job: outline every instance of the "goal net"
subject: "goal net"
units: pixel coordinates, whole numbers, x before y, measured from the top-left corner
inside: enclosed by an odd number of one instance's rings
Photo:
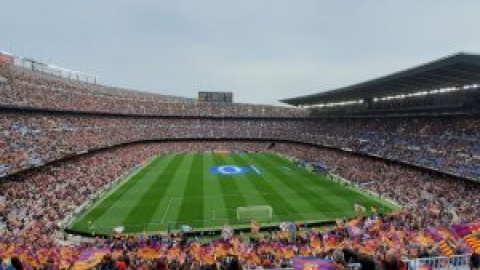
[[[264,222],[268,222],[272,220],[273,212],[273,210],[271,206],[267,205],[257,205],[259,206],[237,207],[237,220],[241,222],[249,222],[253,220],[258,221]]]

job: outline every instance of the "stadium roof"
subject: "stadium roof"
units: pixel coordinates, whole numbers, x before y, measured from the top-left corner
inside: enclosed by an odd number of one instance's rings
[[[460,53],[443,58],[415,67],[368,81],[320,93],[280,100],[284,103],[297,106],[302,105],[310,105],[322,103],[337,102],[395,95],[398,94],[406,94],[412,92],[431,90],[448,87],[468,85],[480,83],[480,55]]]

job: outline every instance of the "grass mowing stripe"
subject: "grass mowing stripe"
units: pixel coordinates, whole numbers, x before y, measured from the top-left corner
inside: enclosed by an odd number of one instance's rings
[[[178,167],[178,166],[182,161],[184,157],[183,155],[175,155],[172,160],[167,166],[165,172],[163,171],[156,175],[147,191],[140,199],[135,205],[133,209],[124,220],[124,224],[142,224],[149,223],[158,203],[163,197],[167,189],[171,182],[171,178],[174,173],[173,169]]]
[[[92,206],[92,208],[87,210],[87,212],[77,221],[76,221],[72,227],[74,229],[79,230],[83,227],[88,227],[90,222],[93,224],[109,209],[121,199],[125,193],[126,193],[140,181],[143,177],[145,175],[150,172],[152,168],[161,162],[159,158],[156,158],[146,166],[144,168],[140,168],[138,172],[134,173],[132,176],[127,178],[124,182],[118,184],[121,186],[111,192],[104,195],[100,198],[101,201],[97,204]]]
[[[146,228],[150,231],[158,231],[170,229],[178,229],[177,218],[179,213],[181,201],[187,181],[187,176],[185,168],[190,168],[195,155],[189,154],[179,154],[184,157],[180,164],[176,165],[174,170],[170,170],[172,174],[168,178],[169,184],[164,187],[163,196],[159,198],[155,206],[155,209],[150,218],[149,224]]]
[[[257,189],[254,184],[251,180],[256,178],[257,180],[261,179],[261,176],[254,174],[253,171],[248,171],[250,172],[234,175],[232,176],[232,180],[236,183],[239,192],[235,195],[231,193],[223,195],[225,196],[237,196],[241,195],[245,200],[245,204],[241,206],[248,206],[269,205],[262,195],[260,190]],[[247,167],[248,165],[244,166],[233,158],[237,154],[233,154],[229,155],[224,155],[226,162],[231,165],[243,167]],[[239,221],[239,223],[243,223],[246,221]],[[236,214],[236,208],[233,212]],[[268,219],[263,220],[268,222]]]
[[[367,198],[362,194],[356,193],[342,186],[336,184],[330,181],[325,181],[327,178],[322,177],[303,168],[297,166],[295,169],[295,173],[299,174],[304,181],[306,182],[301,185],[310,195],[317,194],[323,194],[328,196],[328,200],[324,200],[324,203],[329,206],[328,209],[324,209],[324,213],[327,215],[334,216],[340,214],[347,216],[351,216],[356,214],[353,207],[354,204]],[[273,166],[277,166],[291,162],[284,158],[273,154],[265,155],[265,159],[267,163]]]
[[[227,208],[226,216],[230,223],[237,223],[236,210],[237,207],[244,206],[247,204],[245,199],[239,190],[235,180],[235,177],[230,175],[219,175],[218,179],[222,193],[222,194],[227,194],[231,191],[238,193],[238,196],[223,196],[224,201]],[[218,154],[214,154],[213,158],[217,166],[218,165],[225,165],[226,163],[225,159],[222,155]]]
[[[249,172],[246,176],[259,192],[267,203],[272,207],[274,215],[280,215],[290,220],[297,220],[302,218],[296,213],[299,210],[289,204],[287,200],[280,196],[270,184],[268,180],[263,177],[258,177],[258,175]],[[232,155],[232,159],[238,164],[243,166],[247,166],[253,163],[249,155]],[[277,220],[280,221],[288,221],[286,220]]]
[[[158,172],[165,168],[167,168],[174,158],[174,155],[170,155],[159,160],[159,163],[152,167],[141,179],[138,183],[131,188],[119,199],[117,203],[107,210],[97,221],[98,224],[103,225],[104,230],[110,229],[111,233],[112,228],[121,225],[125,225],[125,232],[138,231],[142,231],[144,220],[125,223],[125,221],[129,214],[133,212],[136,205],[141,202],[143,195],[147,192],[149,188],[156,179]]]
[[[215,165],[214,158],[213,160],[214,154],[203,154],[205,167],[203,175],[204,179],[204,221],[205,227],[215,227],[221,225],[220,223],[225,223],[230,222],[228,218],[224,220],[220,220],[215,218],[215,211],[219,215],[221,211],[221,217],[226,215],[221,209],[225,209],[227,208],[223,197],[220,185],[221,180],[219,175],[212,174],[209,170],[209,168]]]
[[[301,183],[292,181],[291,176],[288,174],[280,170],[270,170],[269,172],[282,182],[284,185],[288,186],[291,190],[295,191],[298,196],[303,196],[308,199],[310,205],[320,213],[325,212],[325,210],[334,210],[340,214],[345,211],[344,209],[336,205],[328,200],[321,200],[322,204],[320,204],[318,199],[320,194],[312,191]],[[276,163],[271,161],[271,156],[267,155],[252,156],[254,160],[263,166],[282,167],[290,163],[284,162],[286,161]],[[312,175],[304,176],[304,178],[318,185],[319,178]],[[324,206],[328,205],[328,207]]]
[[[195,155],[192,164],[190,168],[192,169],[187,177],[187,182],[186,186],[184,190],[184,194],[180,208],[179,214],[177,220],[179,222],[184,222],[186,223],[192,220],[195,220],[195,227],[203,227],[204,225],[203,218],[204,220],[204,209],[203,186],[204,182],[203,173],[204,168],[203,155]]]
[[[368,195],[357,189],[353,188],[349,188],[342,185],[333,181],[327,180],[327,182],[321,182],[315,181],[315,183],[322,183],[320,187],[331,194],[333,199],[337,201],[346,200],[351,201],[351,209],[353,209],[353,204],[358,203],[368,208],[372,206],[379,208],[379,206],[387,211],[394,210],[391,206],[379,200]],[[273,154],[269,154],[270,159],[273,163],[271,164],[281,164],[288,161],[283,157]],[[307,169],[298,168],[298,172],[307,179],[313,179],[308,176],[317,175],[315,174],[306,170]],[[349,215],[355,214],[355,210],[350,210],[351,214]]]
[[[353,188],[332,181],[299,167],[286,159],[274,154],[241,154],[225,155],[207,153],[203,154],[184,154],[168,155],[155,159],[144,168],[138,171],[109,194],[101,197],[105,199],[93,206],[90,212],[97,213],[97,233],[111,233],[112,226],[125,225],[127,233],[139,233],[143,231],[156,232],[167,229],[167,225],[173,224],[173,229],[178,229],[179,224],[188,224],[197,229],[208,227],[220,227],[227,222],[235,226],[249,226],[243,222],[237,221],[236,212],[238,206],[269,205],[274,209],[274,222],[291,220],[304,221],[323,220],[349,216],[348,213],[353,213],[353,203],[360,203],[367,207],[371,204],[378,205],[381,200],[370,197]],[[258,175],[253,169],[244,174],[230,175],[217,175],[210,172],[210,166],[228,165],[246,167],[254,165],[261,171]],[[81,231],[89,232],[91,228],[87,226],[88,219],[81,219],[73,224],[84,222],[85,226]],[[103,232],[98,229],[102,226],[107,229]],[[283,218],[289,214],[290,218]],[[161,220],[166,221],[160,225]]]

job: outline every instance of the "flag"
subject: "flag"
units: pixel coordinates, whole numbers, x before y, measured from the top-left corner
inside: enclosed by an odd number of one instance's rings
[[[354,238],[362,236],[364,233],[363,229],[357,226],[353,225],[347,225],[347,231],[350,237]]]
[[[80,255],[78,259],[73,268],[75,270],[83,270],[90,269],[94,267],[99,263],[100,263],[103,257],[107,252],[103,250],[84,250]]]
[[[338,244],[338,239],[336,235],[331,233],[329,233],[324,235],[324,243],[326,247],[331,248],[335,248]]]
[[[444,236],[438,228],[430,227],[431,228],[427,228],[426,231],[431,238],[435,242],[437,243],[442,241],[446,239],[445,238]]]
[[[471,248],[477,252],[480,252],[480,234],[473,234],[466,236],[464,239],[465,241]]]
[[[333,270],[335,269],[335,265],[333,261],[329,260],[324,260],[313,257],[305,257],[295,256],[293,260],[294,269],[299,270]]]
[[[471,234],[473,231],[471,226],[469,225],[471,224],[462,223],[460,224],[456,224],[451,226],[452,231],[455,232],[456,235],[461,238],[465,237],[467,235]]]
[[[142,247],[144,248],[139,248],[136,253],[137,256],[143,259],[148,260],[159,258],[161,256],[161,252],[149,247]]]
[[[452,247],[452,243],[449,242],[449,239],[448,239],[440,242],[438,246],[439,248],[439,249],[443,255],[450,257],[454,255],[455,255],[454,247]]]

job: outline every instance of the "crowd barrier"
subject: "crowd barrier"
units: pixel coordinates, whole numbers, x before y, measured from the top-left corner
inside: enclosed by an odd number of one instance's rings
[[[443,257],[423,258],[412,260],[404,260],[405,265],[407,270],[469,270],[469,263],[470,255],[457,255],[450,257]]]
[[[405,265],[407,270],[469,270],[469,263],[470,255],[456,255],[458,256],[446,257],[440,257],[426,258],[411,260],[404,260]],[[361,270],[361,264],[357,263],[352,263],[347,265],[348,270]],[[294,268],[277,268],[274,270],[294,270]]]

